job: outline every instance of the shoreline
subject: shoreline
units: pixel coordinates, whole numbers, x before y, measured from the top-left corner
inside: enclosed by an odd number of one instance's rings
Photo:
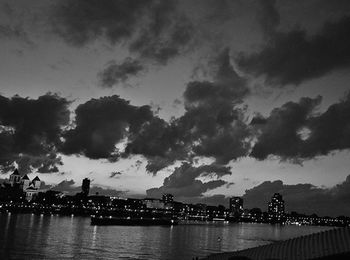
[[[220,224],[224,225],[237,224],[264,224],[274,226],[304,226],[327,227],[332,227],[336,228],[343,227],[350,227],[350,224],[346,225],[317,225],[303,224],[299,224],[283,223],[285,224],[277,223],[255,222],[241,221],[235,222],[216,220],[198,220],[178,219],[178,225],[216,225]],[[81,217],[90,218],[97,213],[89,213],[75,212],[71,211],[71,212],[66,211],[62,212],[58,212],[47,210],[33,210],[25,209],[27,210],[19,209],[11,210],[0,207],[0,214],[31,214],[39,216],[56,216],[77,217]],[[120,217],[116,216],[104,215],[106,217]]]

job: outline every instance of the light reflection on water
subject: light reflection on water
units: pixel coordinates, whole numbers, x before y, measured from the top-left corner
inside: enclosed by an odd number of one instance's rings
[[[164,227],[158,226],[148,227],[126,226],[90,226],[90,219],[85,217],[41,216],[29,214],[0,214],[0,259],[127,259],[191,259],[195,256],[203,256],[213,253],[243,249],[297,236],[303,235],[327,229],[326,227],[314,227],[284,226],[260,224],[230,224],[220,223],[204,225],[180,225],[172,227]]]

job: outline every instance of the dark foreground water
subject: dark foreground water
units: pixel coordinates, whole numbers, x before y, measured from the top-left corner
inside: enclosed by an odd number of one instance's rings
[[[265,244],[270,242],[311,233],[327,229],[326,227],[299,226],[284,226],[260,224],[224,224],[226,223],[191,225],[180,225],[172,227],[162,227],[158,226],[148,227],[116,226],[90,226],[90,219],[85,217],[41,216],[26,214],[0,214],[0,259],[191,259],[195,256],[205,256],[211,253],[238,250]]]

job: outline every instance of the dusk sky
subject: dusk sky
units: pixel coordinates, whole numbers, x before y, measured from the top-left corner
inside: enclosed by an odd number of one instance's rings
[[[284,195],[287,210],[325,215],[350,215],[350,5],[349,0],[290,0],[286,1],[264,0],[104,0],[35,0],[0,0],[0,171],[4,180],[17,166],[21,174],[28,173],[31,179],[37,175],[48,185],[58,185],[57,190],[78,192],[83,178],[90,178],[95,191],[128,197],[139,196],[159,197],[164,193],[172,193],[178,201],[226,204],[228,196],[243,196],[246,208],[259,207],[266,211],[266,203],[275,191]]]

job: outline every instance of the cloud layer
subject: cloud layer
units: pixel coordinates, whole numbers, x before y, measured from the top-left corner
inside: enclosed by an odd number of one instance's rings
[[[110,88],[121,83],[125,83],[130,77],[139,75],[141,72],[145,70],[145,68],[140,62],[140,61],[128,57],[122,62],[118,64],[114,60],[107,63],[106,67],[98,74],[99,81],[101,86],[106,88]]]
[[[211,177],[215,176],[220,177],[231,174],[230,168],[222,166],[211,164],[213,165],[205,165],[197,167],[193,167],[188,163],[183,163],[179,168],[178,166],[170,176],[165,178],[162,186],[158,188],[154,188],[147,190],[147,196],[152,197],[159,198],[165,193],[169,193],[174,195],[178,197],[198,197],[207,191],[214,189],[223,185],[228,182],[221,180],[211,180],[207,182],[203,182],[197,179],[199,177],[211,176]]]
[[[192,38],[194,32],[188,19],[178,11],[178,1],[171,0],[167,1],[147,0],[143,1],[111,0],[101,2],[96,0],[83,0],[71,1],[61,1],[53,7],[52,22],[54,31],[68,43],[78,47],[80,47],[99,39],[103,38],[113,45],[127,42],[129,46],[129,51],[141,58],[148,59],[164,64],[170,59],[185,51]]]
[[[125,138],[127,133],[137,133],[145,122],[153,118],[150,106],[145,106],[137,107],[132,105],[127,101],[116,95],[114,96],[104,97],[97,99],[93,99],[77,107],[76,112],[75,127],[71,129],[64,134],[65,141],[61,151],[67,154],[82,154],[89,158],[95,159],[119,157],[119,151],[116,150],[115,145]]]
[[[98,97],[81,104],[73,111],[68,110],[70,102],[58,95],[48,94],[35,99],[0,96],[0,164],[4,173],[18,164],[21,172],[37,171],[43,173],[57,172],[62,164],[59,154],[84,156],[93,160],[106,159],[112,162],[137,155],[147,160],[146,170],[153,174],[175,163],[181,164],[164,182],[160,188],[149,189],[149,194],[156,196],[163,192],[171,192],[176,195],[201,201],[205,192],[230,183],[219,179],[230,171],[225,166],[242,157],[251,156],[259,160],[266,160],[271,156],[295,162],[300,162],[335,151],[350,148],[349,131],[350,104],[349,95],[322,113],[318,112],[322,97],[303,97],[297,102],[286,102],[280,107],[273,108],[269,116],[256,116],[249,125],[246,119],[250,116],[245,101],[254,94],[250,88],[252,82],[264,77],[266,88],[289,85],[302,85],[305,81],[319,78],[337,70],[348,69],[350,62],[350,20],[346,1],[339,1],[335,4],[328,1],[318,0],[307,3],[279,2],[275,0],[243,1],[122,0],[62,0],[52,3],[39,5],[37,13],[10,2],[3,4],[3,13],[8,22],[0,21],[0,38],[25,43],[33,39],[38,46],[46,46],[36,50],[34,58],[40,53],[44,56],[43,63],[57,55],[72,53],[72,76],[78,71],[74,59],[96,58],[92,64],[111,54],[104,62],[111,60],[98,74],[99,85],[105,89],[96,89]],[[184,87],[183,98],[178,104],[184,104],[184,114],[168,121],[161,118],[148,106],[135,105],[117,95],[101,97],[101,93],[116,93],[112,87],[128,83],[129,79],[141,75],[149,64],[155,65],[164,78],[163,66],[176,57],[184,57],[184,67],[192,58],[209,57],[214,52],[218,56],[209,62],[210,66],[203,78],[193,76]],[[305,7],[318,7],[311,12],[328,15],[321,22],[316,15],[300,21],[295,19],[288,22],[288,11],[299,13]],[[63,41],[56,53],[56,38],[46,35],[50,29]],[[259,49],[251,53],[248,46],[264,41]],[[213,164],[194,167],[195,163],[203,159]],[[309,185],[300,186],[307,193],[317,190]],[[315,21],[322,25],[314,31],[308,26]],[[120,178],[120,171],[110,172],[110,178]],[[40,14],[51,7],[48,17],[43,18]],[[51,21],[50,27],[44,26],[45,34],[42,30],[47,18]],[[17,58],[31,64],[29,56]],[[167,89],[167,80],[177,80],[170,77],[161,81]],[[231,52],[236,52],[245,51],[232,59]],[[79,52],[72,48],[84,48],[88,52]],[[203,175],[211,180],[205,181],[199,180]],[[67,182],[68,188],[75,185],[71,182]],[[8,47],[10,51],[24,52]],[[211,200],[225,198],[219,195]],[[65,73],[63,69],[54,73]],[[277,183],[282,189],[285,184]],[[212,171],[213,176],[205,174]]]
[[[309,36],[305,30],[299,28],[286,32],[274,32],[264,47],[257,52],[248,54],[242,53],[238,56],[236,60],[240,68],[255,76],[265,76],[267,83],[274,85],[281,86],[289,84],[299,85],[304,81],[320,77],[337,69],[349,68],[350,64],[350,17],[346,16],[335,22],[327,22],[317,34]]]
[[[308,98],[302,98],[298,103],[292,102],[288,102],[279,108],[275,108],[267,118],[257,117],[252,119],[252,123],[258,130],[258,134],[257,141],[252,148],[251,155],[260,160],[266,159],[270,155],[274,155],[284,159],[288,159],[297,161],[317,157],[315,156],[326,155],[333,151],[337,150],[350,149],[349,131],[350,127],[349,123],[350,113],[350,96],[348,95],[338,103],[332,105],[323,113],[316,113],[315,109],[322,99],[318,97],[314,99]]]
[[[316,187],[310,184],[304,184],[288,185],[279,180],[273,182],[269,181],[264,182],[257,186],[251,189],[246,191],[243,197],[246,208],[260,207],[263,211],[267,211],[267,204],[270,200],[273,193],[277,192],[283,195],[286,205],[286,211],[296,211],[300,213],[311,214],[315,213],[321,216],[329,216],[350,215],[350,210],[347,205],[350,198],[350,176],[348,176],[344,182],[329,189],[324,189]]]
[[[64,180],[49,189],[51,189],[57,191],[59,191],[69,195],[74,195],[77,193],[81,192],[81,186],[77,186],[77,185],[74,180]],[[109,196],[119,196],[123,194],[123,192],[122,191],[118,191],[114,189],[110,188],[106,188],[92,185],[90,188],[90,195],[96,195],[94,194]]]
[[[15,161],[19,164],[21,172],[26,173],[30,172],[32,167],[38,169],[39,172],[46,171],[57,171],[56,164],[60,164],[60,159],[56,156],[57,148],[61,146],[62,142],[60,138],[64,127],[68,125],[70,113],[68,109],[70,102],[65,99],[53,94],[47,94],[35,99],[24,98],[17,96],[7,98],[0,95],[0,147],[1,151],[0,156],[0,163],[5,171],[12,168]]]

